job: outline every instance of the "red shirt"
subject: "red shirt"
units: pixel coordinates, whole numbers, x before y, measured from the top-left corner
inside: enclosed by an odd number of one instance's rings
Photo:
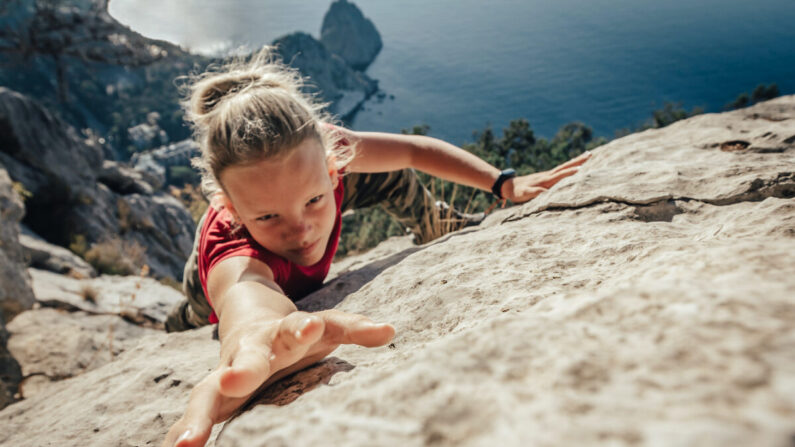
[[[199,278],[208,303],[212,306],[207,289],[207,279],[211,269],[222,260],[235,256],[245,256],[257,259],[267,264],[273,272],[275,281],[290,299],[295,301],[320,288],[328,272],[338,246],[341,230],[341,205],[344,191],[341,179],[334,193],[337,208],[334,226],[323,256],[319,262],[310,266],[301,266],[271,252],[263,247],[253,239],[244,227],[234,231],[231,214],[224,208],[217,210],[211,206],[201,229],[198,251],[198,262]],[[217,323],[218,319],[214,311],[209,318],[210,323]]]

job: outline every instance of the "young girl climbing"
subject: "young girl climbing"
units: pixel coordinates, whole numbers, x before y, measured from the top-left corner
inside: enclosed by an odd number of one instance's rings
[[[185,413],[170,429],[162,446],[204,446],[213,425],[229,418],[258,388],[322,359],[343,343],[372,347],[384,345],[393,338],[396,329],[386,323],[377,323],[361,315],[332,310],[310,313],[298,311],[294,301],[321,287],[339,242],[342,211],[379,204],[414,232],[417,242],[424,243],[431,237],[427,224],[452,215],[462,225],[478,222],[478,217],[458,213],[435,201],[417,179],[414,169],[464,185],[480,188],[513,202],[526,202],[577,170],[591,155],[586,153],[550,171],[518,177],[508,170],[503,172],[471,154],[448,143],[428,137],[351,131],[333,125],[312,98],[302,93],[302,77],[274,59],[267,48],[246,63],[233,64],[200,76],[192,85],[186,110],[200,144],[203,186],[212,203],[198,225],[193,252],[185,267],[184,288],[187,298],[170,316],[166,326],[170,332],[217,322],[220,342],[220,365],[193,388]]]

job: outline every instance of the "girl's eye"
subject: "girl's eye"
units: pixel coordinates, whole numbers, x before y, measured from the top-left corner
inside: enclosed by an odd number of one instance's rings
[[[309,204],[313,204],[319,202],[323,197],[323,195],[319,195],[311,199],[310,200],[308,203]]]
[[[275,217],[275,215],[273,214],[269,214],[257,218],[256,220],[259,221],[266,221],[271,219]]]

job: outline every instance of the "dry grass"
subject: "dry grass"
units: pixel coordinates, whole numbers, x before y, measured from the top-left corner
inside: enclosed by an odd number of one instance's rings
[[[183,205],[187,208],[193,219],[194,223],[198,223],[208,206],[208,202],[201,192],[200,187],[190,184],[186,184],[182,189],[174,186],[170,186],[170,193],[184,204]]]
[[[135,241],[127,241],[118,237],[114,237],[92,245],[85,253],[84,257],[98,272],[106,274],[123,275],[134,275],[139,274],[144,264],[145,256],[145,247]]]
[[[426,243],[447,234],[461,229],[466,225],[466,221],[455,217],[453,214],[453,206],[451,205],[444,211],[434,203],[426,203],[431,199],[426,198],[425,208],[432,210],[439,210],[439,212],[432,212],[424,215],[422,225],[419,243]],[[469,213],[475,193],[474,190],[469,198],[463,214]],[[454,185],[451,193],[450,204],[455,203],[455,199],[458,192],[458,185]],[[431,196],[436,197],[436,191],[435,184],[431,183],[430,188]],[[445,196],[444,185],[442,182],[440,198]]]
[[[93,304],[96,304],[98,295],[98,291],[90,284],[84,284],[81,289],[80,294],[84,300]]]

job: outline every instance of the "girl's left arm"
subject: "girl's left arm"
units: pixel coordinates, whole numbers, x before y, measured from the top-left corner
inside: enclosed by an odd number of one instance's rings
[[[384,172],[408,168],[412,168],[449,181],[489,191],[500,173],[500,170],[472,154],[445,141],[425,136],[367,132],[355,132],[346,130],[356,143],[356,156],[347,168],[353,172]]]
[[[490,191],[501,171],[478,157],[462,149],[444,141],[435,138],[424,136],[342,130],[348,139],[356,142],[356,156],[348,166],[350,172],[383,172],[409,168],[413,168],[437,177],[460,184]],[[551,170],[509,179],[503,183],[501,193],[502,197],[518,203],[530,200],[549,188],[560,180],[577,172],[579,166],[590,158],[590,151]]]

